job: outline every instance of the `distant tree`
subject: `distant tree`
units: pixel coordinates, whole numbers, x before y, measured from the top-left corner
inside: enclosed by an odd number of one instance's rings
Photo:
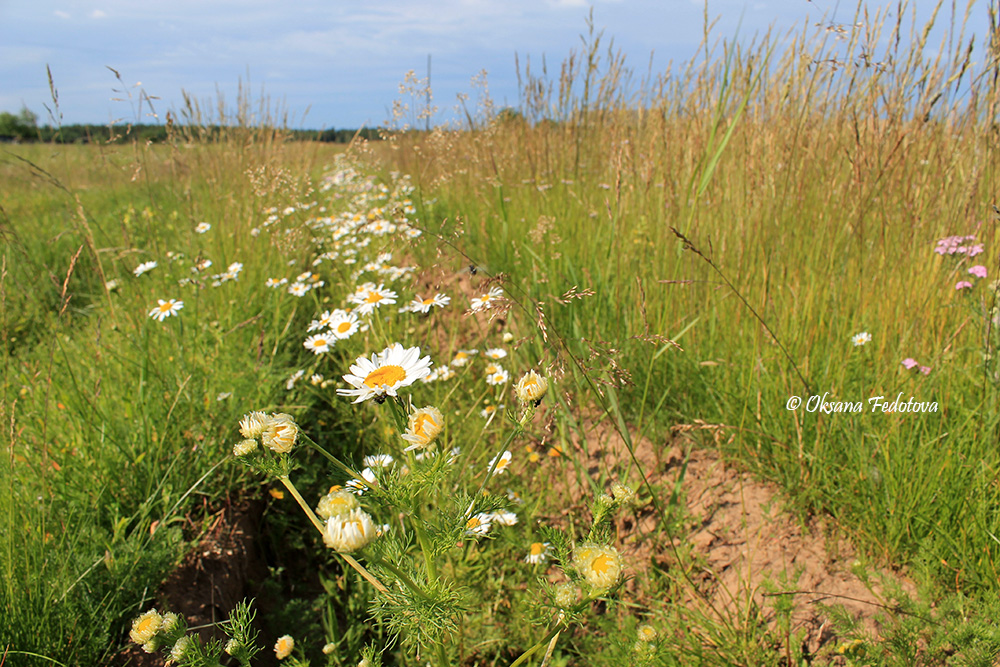
[[[9,112],[0,112],[0,139],[11,141],[31,140],[37,137],[37,116],[24,106],[19,113],[15,115]]]

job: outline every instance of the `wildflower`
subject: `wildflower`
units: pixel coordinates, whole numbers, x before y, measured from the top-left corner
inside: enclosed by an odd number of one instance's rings
[[[504,473],[509,466],[512,456],[511,451],[504,451],[503,453],[496,456],[491,460],[487,467],[488,470],[492,468],[493,470],[493,475],[498,475]]]
[[[465,525],[465,534],[469,536],[481,536],[485,535],[490,531],[492,524],[492,515],[488,513],[479,513],[469,518]]]
[[[612,483],[611,488],[611,494],[615,501],[623,503],[628,502],[635,496],[635,490],[617,481]]]
[[[196,233],[203,234],[207,232],[211,229],[211,224],[206,222],[199,222],[195,229]]]
[[[282,660],[288,657],[294,649],[294,639],[289,635],[285,635],[278,639],[274,647],[275,654],[278,660]]]
[[[323,654],[328,655],[332,654],[336,649],[337,644],[333,643],[328,643],[323,646],[322,650]]]
[[[979,278],[987,278],[987,267],[980,265],[975,265],[968,269],[968,273]]]
[[[290,415],[282,413],[272,414],[270,419],[265,426],[262,436],[262,441],[265,446],[278,453],[287,453],[291,451],[296,441],[298,433],[298,427]]]
[[[364,481],[356,479],[353,479],[346,482],[345,486],[353,493],[360,495],[363,493],[367,486],[378,486],[378,481],[370,467],[365,467],[360,474]]]
[[[307,330],[310,331],[320,330],[330,326],[334,315],[329,311],[324,311],[321,315],[319,319],[311,321]]]
[[[309,290],[308,286],[303,283],[297,282],[288,287],[287,291],[294,296],[299,297],[303,297]]]
[[[149,312],[150,317],[160,322],[166,318],[173,315],[177,315],[179,311],[184,305],[182,301],[171,299],[168,301],[158,300],[158,305]]]
[[[273,288],[277,288],[285,284],[289,281],[285,278],[278,279],[274,278],[268,278],[266,282],[266,287]]]
[[[435,296],[423,300],[418,294],[410,305],[410,310],[413,312],[428,313],[432,307],[437,307],[442,308],[450,303],[450,297],[438,292]]]
[[[339,552],[346,553],[354,552],[363,548],[369,544],[376,535],[376,529],[369,515],[358,507],[347,513],[339,516],[334,516],[327,520],[324,542],[329,547]]]
[[[538,374],[533,370],[529,370],[515,385],[515,393],[519,401],[525,404],[538,404],[547,392],[548,388],[548,379]]]
[[[155,636],[160,629],[163,622],[163,618],[155,609],[151,609],[134,619],[130,633],[130,638],[134,643],[144,645],[150,642]]]
[[[293,373],[288,379],[285,386],[288,391],[292,390],[299,379],[304,375],[305,371],[301,369]]]
[[[344,515],[359,507],[359,503],[355,495],[346,490],[338,488],[332,488],[329,493],[323,496],[320,500],[317,507],[316,514],[322,519],[327,520],[333,517]]]
[[[509,375],[507,371],[501,368],[486,377],[487,384],[494,386],[501,385],[507,383],[509,379]]]
[[[364,456],[363,463],[366,467],[387,467],[391,466],[395,459],[389,454],[377,454],[375,455]]]
[[[437,408],[432,406],[429,406],[416,410],[410,414],[406,431],[401,437],[411,444],[403,451],[410,451],[414,449],[422,449],[431,443],[443,429],[443,416]]]
[[[573,606],[579,598],[580,592],[578,588],[571,582],[564,582],[555,586],[554,593],[554,601],[559,607],[564,609]]]
[[[191,647],[192,641],[190,636],[185,635],[178,639],[170,651],[170,660],[176,662],[180,662]]]
[[[450,363],[451,366],[460,367],[464,366],[469,362],[470,358],[478,353],[478,349],[471,349],[467,350],[459,350]]]
[[[901,362],[904,367],[908,370],[915,368],[919,364],[916,360],[912,358],[906,358]]]
[[[204,259],[199,262],[192,267],[192,272],[197,273],[206,270],[211,267],[213,263],[210,259]]]
[[[502,339],[504,343],[508,343],[514,340],[514,336],[511,332],[507,331],[505,331],[502,336]]]
[[[147,272],[157,267],[158,265],[156,261],[149,261],[141,264],[135,268],[133,272],[136,277],[138,277]]]
[[[574,549],[573,558],[573,566],[588,583],[596,589],[606,590],[617,582],[621,574],[622,566],[621,556],[617,550],[612,547],[603,547],[588,542]]]
[[[376,309],[382,306],[396,303],[397,292],[384,288],[381,284],[376,287],[369,287],[368,289],[360,290],[348,298],[349,301],[357,305],[357,312],[362,315],[369,315]]]
[[[486,294],[483,294],[471,300],[471,310],[474,312],[478,312],[492,307],[494,301],[502,297],[503,293],[502,288],[495,286],[489,290]]]
[[[870,333],[866,331],[854,335],[852,338],[853,345],[857,347],[858,346],[862,346],[868,343],[873,339]]]
[[[264,413],[260,411],[253,411],[241,418],[240,425],[240,432],[245,438],[250,439],[259,438],[262,434],[270,418]]]
[[[353,313],[347,313],[346,311],[337,309],[331,315],[329,326],[330,332],[338,339],[342,340],[348,338],[358,331],[359,327],[359,323],[357,315]]]
[[[350,368],[351,373],[342,377],[353,389],[338,389],[338,394],[344,396],[356,396],[355,404],[374,397],[379,403],[386,396],[397,396],[397,390],[409,385],[430,373],[430,356],[420,357],[420,347],[404,348],[398,342],[377,354],[372,354],[371,358],[359,357]]]
[[[226,654],[231,655],[235,655],[242,647],[241,643],[234,638],[230,638],[225,645],[224,650]]]
[[[637,630],[637,637],[639,641],[646,642],[652,642],[656,640],[658,636],[658,634],[655,628],[648,624],[641,624]]]
[[[500,525],[507,526],[512,526],[518,524],[518,518],[516,514],[506,510],[491,513],[491,521]]]
[[[120,281],[117,279],[111,279],[105,282],[105,289],[109,292],[116,290],[120,286]]]
[[[484,418],[489,418],[495,413],[499,410],[502,410],[504,406],[502,405],[497,406],[493,405],[487,405],[479,414]]]
[[[233,446],[233,455],[237,457],[241,457],[250,453],[256,449],[258,444],[255,439],[246,439]]]
[[[484,351],[484,356],[490,359],[498,360],[507,356],[507,352],[501,348],[491,348]]]
[[[525,562],[532,564],[539,564],[544,562],[547,560],[549,553],[550,543],[546,542],[535,542],[530,545],[528,554],[524,559]]]
[[[973,287],[972,283],[968,281],[963,281],[956,282],[955,288],[956,290],[969,289]]]
[[[927,375],[931,372],[932,368],[928,366],[920,366],[918,371],[922,374]]]
[[[305,348],[310,350],[317,355],[324,353],[330,350],[332,342],[328,336],[321,334],[317,334],[308,337],[303,344]]]

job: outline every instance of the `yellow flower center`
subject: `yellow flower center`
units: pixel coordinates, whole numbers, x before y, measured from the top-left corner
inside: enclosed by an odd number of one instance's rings
[[[365,536],[365,529],[363,523],[360,519],[352,519],[349,523],[353,524],[361,535],[361,536]]]
[[[472,517],[467,521],[466,526],[467,529],[472,530],[480,526],[482,521],[476,517]]]
[[[370,292],[366,298],[365,301],[372,304],[380,302],[384,297],[383,295],[377,292]]]
[[[330,504],[337,506],[345,506],[348,504],[348,500],[343,497],[335,497],[330,499]]]
[[[425,305],[433,305],[434,299],[433,297],[425,299],[421,302]]]
[[[136,634],[142,634],[148,632],[155,623],[157,619],[151,615],[142,619],[139,623],[136,628]]]
[[[158,306],[158,310],[163,313],[166,313],[172,310],[173,304],[169,303],[163,303]]]
[[[591,565],[591,569],[599,574],[606,574],[612,566],[612,560],[607,554],[602,554],[593,559]]]
[[[401,366],[395,365],[386,365],[375,370],[368,375],[364,380],[364,384],[371,388],[377,388],[384,385],[392,386],[406,378],[406,372]]]
[[[347,332],[351,328],[352,324],[350,321],[344,321],[337,325],[336,330],[337,332],[342,334]]]
[[[530,549],[530,554],[533,556],[538,556],[543,552],[545,547],[543,543],[536,542],[531,544]]]
[[[325,338],[318,338],[314,340],[314,347],[320,347],[328,344]]]
[[[425,425],[426,423],[432,428],[438,426],[431,416],[426,414],[420,414],[415,420],[413,430],[415,435],[422,436],[426,436]]]

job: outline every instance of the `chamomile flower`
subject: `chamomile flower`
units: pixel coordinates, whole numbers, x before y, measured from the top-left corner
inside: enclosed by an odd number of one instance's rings
[[[488,534],[492,526],[492,515],[488,513],[478,513],[466,521],[465,528],[465,534],[469,536],[482,536]]]
[[[496,512],[491,513],[491,518],[493,522],[503,526],[512,526],[518,524],[518,518],[515,513],[505,510],[501,510]]]
[[[288,283],[287,278],[275,279],[277,278],[268,278],[266,282],[266,287],[271,288],[277,288]]]
[[[465,366],[470,360],[474,356],[478,354],[478,349],[460,349],[455,355],[450,363],[451,366],[458,367]]]
[[[294,640],[290,635],[286,635],[279,638],[274,646],[274,651],[278,660],[282,660],[288,657],[292,652],[294,648]]]
[[[403,451],[410,451],[416,449],[423,449],[434,440],[443,428],[443,416],[437,408],[432,406],[428,406],[414,411],[409,415],[408,424],[405,432],[401,437],[410,444]]]
[[[349,313],[343,310],[337,309],[331,315],[329,326],[329,330],[332,335],[338,339],[342,340],[350,337],[359,330],[359,323],[358,316],[354,313]]]
[[[163,618],[154,608],[141,615],[134,620],[131,628],[130,635],[131,640],[137,644],[144,645],[151,641],[160,629],[163,622]]]
[[[856,334],[852,337],[852,342],[855,347],[862,346],[872,341],[872,336],[868,331],[864,331]]]
[[[525,562],[532,564],[539,564],[545,562],[550,554],[549,550],[551,546],[549,542],[535,542],[530,545],[528,554],[524,559]]]
[[[344,489],[334,487],[325,495],[320,500],[316,509],[316,514],[322,519],[327,520],[333,517],[347,514],[360,506],[358,501],[356,495]]]
[[[515,385],[515,393],[519,401],[524,404],[538,404],[547,392],[548,388],[548,379],[538,374],[533,370],[529,370]]]
[[[417,295],[415,299],[410,303],[409,309],[413,312],[428,313],[432,307],[438,307],[442,308],[450,303],[450,297],[438,292],[435,296],[424,299]]]
[[[333,319],[334,315],[329,311],[324,311],[319,318],[310,322],[307,331],[312,331],[321,330],[329,327]]]
[[[504,473],[508,468],[512,458],[512,453],[508,450],[494,457],[487,466],[487,470],[493,468],[493,475],[498,475]]]
[[[308,337],[303,344],[305,348],[311,350],[314,354],[318,355],[329,351],[333,343],[331,336],[324,334],[317,334]]]
[[[300,378],[304,377],[305,371],[301,369],[295,372],[290,376],[286,382],[286,389],[290,391],[292,390]]]
[[[206,222],[199,222],[195,229],[195,233],[202,234],[207,233],[211,228],[211,224]]]
[[[360,473],[364,481],[356,479],[349,480],[345,483],[345,487],[351,492],[357,495],[362,495],[368,486],[378,487],[378,482],[376,476],[370,467],[365,467]]]
[[[135,268],[133,272],[136,277],[138,277],[147,272],[150,271],[158,266],[157,261],[149,261],[141,264]]]
[[[257,449],[258,444],[256,439],[246,439],[233,446],[233,455],[237,457],[241,457],[246,455]]]
[[[120,285],[120,281],[117,279],[111,279],[105,282],[105,289],[109,292],[116,290]]]
[[[509,379],[509,375],[507,371],[503,369],[499,369],[498,371],[487,376],[486,379],[487,384],[494,386],[501,385],[507,383]]]
[[[165,301],[158,298],[158,305],[149,311],[149,316],[157,321],[162,322],[169,316],[177,315],[184,305],[183,301],[172,299]]]
[[[503,358],[507,356],[507,352],[501,348],[490,348],[485,351],[484,354],[485,357],[494,360],[498,360]]]
[[[397,396],[397,390],[409,385],[430,373],[430,356],[420,357],[420,347],[404,348],[397,343],[376,354],[372,354],[370,358],[359,357],[350,368],[350,373],[342,377],[353,388],[337,390],[338,395],[356,397],[355,403],[374,398],[378,401],[386,396]]]
[[[170,661],[179,662],[183,659],[190,649],[193,641],[190,636],[185,635],[179,638],[175,643],[170,652]]]
[[[241,435],[247,439],[255,439],[261,436],[270,418],[264,412],[258,411],[252,411],[242,418],[239,425]]]
[[[291,451],[296,441],[299,430],[297,425],[290,415],[282,413],[272,414],[261,435],[263,445],[278,453],[287,453]]]
[[[357,312],[361,315],[368,315],[378,308],[382,306],[396,303],[397,293],[391,290],[387,289],[382,285],[378,285],[377,287],[371,288],[355,293],[349,297],[349,301],[357,305]]]
[[[349,553],[357,551],[368,545],[376,537],[376,528],[369,514],[358,508],[356,508],[345,514],[334,516],[327,520],[324,541],[327,546],[341,553]]]
[[[502,404],[498,406],[496,405],[488,405],[481,410],[480,413],[481,417],[488,419],[499,410],[503,410],[504,406]]]
[[[488,292],[472,299],[470,304],[472,312],[477,312],[491,308],[494,302],[503,296],[503,291],[501,287],[496,286],[491,288]]]
[[[367,467],[381,467],[383,468],[391,466],[394,462],[394,458],[388,454],[378,454],[374,455],[365,456],[362,463]]]
[[[586,543],[579,546],[574,550],[572,563],[577,572],[594,588],[600,590],[606,590],[619,581],[622,569],[622,558],[617,550],[609,546],[605,547],[590,543]]]
[[[296,282],[289,286],[288,293],[294,296],[299,297],[303,297],[309,291],[309,287],[305,284],[300,282]]]

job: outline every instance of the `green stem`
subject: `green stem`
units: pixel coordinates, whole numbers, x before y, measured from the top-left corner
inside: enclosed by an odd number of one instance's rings
[[[508,450],[509,446],[514,440],[523,430],[523,425],[519,422],[517,427],[512,430],[505,440],[500,450],[500,453],[496,455],[490,465],[486,475],[473,498],[473,500],[465,514],[467,520],[471,515],[472,509],[474,508],[476,500],[483,491],[487,483],[491,478],[503,452]],[[525,421],[523,417],[521,421]]]
[[[400,580],[407,588],[420,597],[428,601],[432,600],[431,596],[426,593],[423,589],[392,563],[381,559],[376,559],[375,564],[388,570]]]
[[[281,476],[279,479],[285,487],[292,495],[307,515],[311,522],[321,535],[325,536],[326,532],[322,523],[298,491],[288,476]],[[354,558],[350,554],[337,552],[345,561],[378,590],[383,593],[388,592],[388,589]]]
[[[527,650],[512,663],[511,663],[510,667],[516,667],[524,663],[529,657],[542,648],[547,646],[552,639],[562,632],[558,623],[546,636],[532,647]]]
[[[317,451],[352,478],[367,487],[372,489],[376,488],[361,476],[361,474],[332,455],[314,441],[307,435],[300,431],[300,436],[306,444]]]

